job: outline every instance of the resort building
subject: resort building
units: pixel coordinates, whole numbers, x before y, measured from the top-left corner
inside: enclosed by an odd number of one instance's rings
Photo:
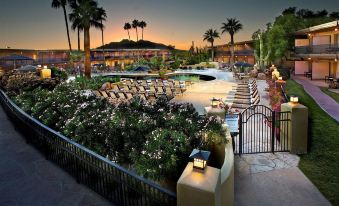
[[[67,63],[69,60],[69,50],[43,50],[21,49],[0,49],[0,67],[4,68],[5,69],[11,69],[19,67],[25,65],[46,65],[57,64],[55,65]]]
[[[295,60],[295,75],[304,75],[312,79],[329,79],[327,78],[338,79],[339,77],[339,64],[338,60],[339,54],[339,22],[337,21],[327,23],[300,30],[292,34],[295,36],[295,50],[291,53],[291,57]]]
[[[148,60],[155,56],[161,57],[165,60],[166,60],[170,57],[171,53],[171,51],[167,49],[104,49],[106,50],[98,49],[92,49],[91,52],[92,64],[102,64],[105,59],[106,66],[107,65],[113,67],[119,64],[122,68],[125,65],[131,64],[137,60],[141,58],[148,59]]]
[[[251,64],[255,64],[256,60],[254,50],[254,41],[250,41],[236,42],[234,46],[235,63],[236,62],[245,62]],[[219,62],[230,63],[231,57],[231,45],[229,44],[224,44],[226,45],[221,45],[215,46],[215,54],[216,52],[215,60]]]
[[[69,61],[69,50],[37,50],[15,49],[0,49],[0,68],[6,69],[10,69],[17,68],[24,65],[52,65],[61,66]],[[92,65],[99,64],[103,64],[104,60],[107,66],[113,67],[119,65],[123,68],[124,66],[132,63],[141,58],[149,59],[156,56],[161,57],[165,60],[169,58],[171,54],[171,50],[166,48],[142,48],[138,49],[118,48],[112,49],[91,49],[91,55]]]

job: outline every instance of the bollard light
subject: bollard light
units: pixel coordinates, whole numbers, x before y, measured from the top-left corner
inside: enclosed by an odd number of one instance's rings
[[[218,106],[220,103],[220,99],[217,99],[213,97],[211,100],[211,107],[214,108],[218,107]]]
[[[193,168],[203,171],[206,167],[207,165],[207,161],[210,155],[210,153],[211,152],[198,149],[194,149],[190,155],[189,157],[192,159],[193,159]]]
[[[292,95],[290,98],[290,102],[293,103],[298,103],[299,101],[298,96]]]

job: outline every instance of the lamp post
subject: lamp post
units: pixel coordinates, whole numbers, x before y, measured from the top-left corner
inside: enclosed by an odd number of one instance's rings
[[[193,159],[193,168],[198,170],[199,171],[204,171],[207,165],[207,161],[210,155],[210,153],[211,152],[198,149],[194,149],[190,155],[189,158]]]

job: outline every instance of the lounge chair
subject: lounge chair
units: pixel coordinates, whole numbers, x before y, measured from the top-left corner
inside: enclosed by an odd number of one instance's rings
[[[99,91],[95,90],[92,92],[94,93],[96,97],[102,97],[101,93]]]
[[[127,99],[127,100],[131,100],[133,97],[132,93],[125,93],[125,95]]]
[[[107,91],[100,91],[100,92],[103,97],[108,98],[109,97],[107,93],[105,92]]]

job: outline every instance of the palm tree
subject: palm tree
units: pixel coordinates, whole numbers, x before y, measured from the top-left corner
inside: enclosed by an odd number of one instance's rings
[[[124,28],[124,30],[127,30],[129,39],[130,41],[130,36],[129,31],[132,27],[130,23],[125,23]]]
[[[85,76],[90,79],[91,75],[91,62],[90,57],[91,59],[90,50],[90,27],[94,27],[98,29],[103,29],[102,21],[105,21],[106,19],[105,15],[103,15],[103,9],[98,7],[98,3],[93,0],[74,0],[71,5],[72,13],[68,16],[72,22],[72,28],[82,28],[84,32],[84,39],[85,61]]]
[[[66,27],[68,41],[69,47],[70,52],[72,52],[71,40],[70,39],[69,29],[67,15],[66,7],[68,2],[66,1],[68,0],[52,0],[52,5],[51,3],[52,8],[59,9],[61,7],[63,10],[64,16]]]
[[[238,32],[243,28],[243,26],[239,21],[234,18],[229,18],[231,19],[227,19],[227,23],[222,23],[223,26],[221,27],[222,33],[222,34],[226,32],[230,34],[231,40],[230,45],[231,43],[231,65],[233,65],[235,61],[234,60],[234,35]]]
[[[101,26],[100,30],[101,28],[102,39],[102,43],[103,59],[104,65],[106,65],[105,59],[105,55],[104,40],[104,26],[103,21],[105,21],[107,17],[106,11],[101,7],[102,8],[98,8],[100,23],[101,23]]]
[[[214,61],[214,42],[215,38],[220,38],[219,33],[218,34],[217,30],[210,29],[206,31],[203,37],[205,38],[202,40],[210,42],[211,44],[212,57],[212,61]]]
[[[142,30],[142,40],[144,40],[143,36],[144,32],[144,28],[148,27],[147,26],[147,23],[144,21],[140,21],[139,24],[139,26]]]
[[[135,19],[135,20],[132,21],[132,26],[135,30],[136,28],[137,43],[139,41],[138,37],[138,33],[139,21]]]

